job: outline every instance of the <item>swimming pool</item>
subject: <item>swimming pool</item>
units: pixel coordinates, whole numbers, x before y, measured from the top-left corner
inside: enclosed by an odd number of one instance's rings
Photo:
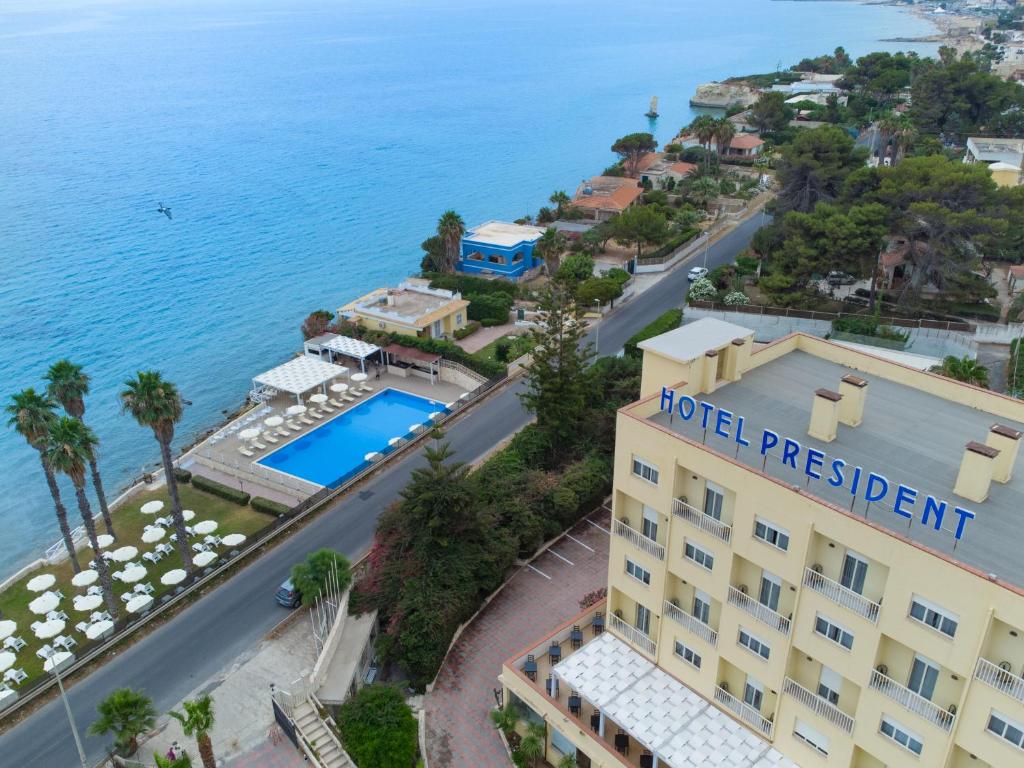
[[[366,466],[365,455],[372,452],[387,452],[390,438],[408,436],[412,425],[426,423],[430,413],[446,410],[443,403],[395,389],[387,388],[259,460],[259,464],[323,486],[336,486],[360,469]]]

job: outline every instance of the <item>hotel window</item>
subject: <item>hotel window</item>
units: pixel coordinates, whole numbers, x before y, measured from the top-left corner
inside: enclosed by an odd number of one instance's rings
[[[657,467],[637,457],[633,457],[632,462],[632,473],[637,476],[655,485],[658,483],[659,473]]]
[[[797,718],[794,727],[794,735],[800,740],[823,755],[828,756],[829,742],[828,738]]]
[[[710,604],[710,597],[704,593],[697,590],[694,595],[692,616],[705,625],[709,624]]]
[[[687,540],[684,545],[684,556],[700,566],[710,571],[712,570],[714,561],[713,555]]]
[[[651,507],[644,505],[643,510],[642,534],[649,539],[653,541],[657,541],[658,525],[658,513]]]
[[[958,624],[958,616],[941,608],[914,594],[911,602],[909,616],[914,619],[952,638],[955,636]]]
[[[838,705],[839,697],[842,684],[842,676],[825,666],[822,666],[819,677],[817,692],[819,696],[831,704]]]
[[[1009,742],[1019,748],[1024,749],[1024,725],[1013,721],[995,710],[991,710],[990,717],[987,726],[987,730],[999,737]]]
[[[862,594],[868,566],[867,561],[855,552],[848,550],[845,556],[840,581],[841,585],[858,594]]]
[[[789,542],[789,533],[784,529],[761,518],[756,518],[755,525],[754,535],[765,542],[783,551],[788,550]]]
[[[744,688],[743,702],[758,711],[760,711],[763,700],[764,689],[761,683],[751,676],[747,676]]]
[[[852,649],[854,637],[850,631],[834,622],[821,614],[816,614],[815,624],[814,628],[815,632],[829,640],[847,649]]]
[[[551,746],[564,756],[576,757],[576,747],[563,735],[555,728],[551,727]]]
[[[637,603],[636,606],[636,615],[635,628],[639,630],[645,635],[649,635],[651,611],[641,604]]]
[[[781,580],[773,574],[763,570],[758,598],[759,603],[773,611],[777,612],[781,593]]]
[[[931,701],[939,674],[939,667],[923,656],[915,653],[907,687],[912,691]]]
[[[628,558],[626,558],[626,572],[631,576],[645,585],[649,585],[651,580],[651,573]]]
[[[705,494],[704,513],[716,520],[721,520],[721,516],[724,499],[724,489],[710,482],[706,484]]]
[[[770,647],[757,637],[751,634],[741,627],[739,630],[738,640],[738,644],[746,648],[756,655],[768,661],[770,654]]]
[[[674,644],[674,651],[676,655],[694,667],[699,670],[702,662],[701,656],[692,649],[686,646],[677,639]]]
[[[923,744],[921,738],[917,736],[892,719],[887,716],[883,716],[880,725],[880,733],[917,755],[920,755],[923,749]]]

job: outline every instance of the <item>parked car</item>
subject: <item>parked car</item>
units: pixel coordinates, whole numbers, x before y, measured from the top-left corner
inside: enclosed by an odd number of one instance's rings
[[[851,285],[857,282],[857,278],[850,274],[839,271],[832,271],[827,274],[827,284],[834,286],[843,285]]]
[[[290,578],[281,584],[275,596],[276,603],[292,610],[301,604],[301,594],[292,582]]]
[[[709,271],[706,267],[692,267],[687,276],[687,280],[691,283],[699,279],[706,277]]]

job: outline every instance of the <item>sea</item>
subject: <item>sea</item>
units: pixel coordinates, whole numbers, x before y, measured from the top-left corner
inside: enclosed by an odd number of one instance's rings
[[[746,73],[769,72],[842,45],[854,56],[881,49],[935,53],[935,44],[883,43],[880,39],[933,34],[929,23],[893,5],[759,0],[516,0],[6,0],[0,6],[0,398],[41,383],[48,364],[64,356],[84,365],[93,380],[85,418],[100,437],[100,466],[110,498],[160,459],[152,434],[121,413],[117,396],[125,380],[139,370],[156,369],[178,385],[188,404],[175,441],[181,447],[241,404],[254,375],[287,359],[301,346],[300,322],[312,309],[334,308],[374,287],[396,282],[419,269],[421,244],[445,209],[457,210],[468,224],[534,213],[555,189],[570,191],[615,160],[608,147],[620,134],[651,129],[663,144],[694,116],[687,102],[699,83]],[[0,575],[12,572],[58,539],[55,517],[36,453],[11,430],[0,427]],[[651,124],[644,116],[651,96],[659,96],[661,117]],[[78,519],[71,487],[61,481],[71,519]]]

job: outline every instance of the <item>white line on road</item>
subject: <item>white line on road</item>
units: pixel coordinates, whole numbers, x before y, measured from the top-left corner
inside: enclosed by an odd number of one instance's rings
[[[526,567],[532,570],[547,579],[551,581],[551,577],[542,571],[533,566],[534,565],[527,564]]]
[[[570,539],[591,552],[594,552],[595,550],[585,543],[578,539],[567,533],[566,538]]]
[[[549,549],[548,552],[562,560],[572,566],[574,566],[574,563],[565,557],[556,552],[552,549]]]
[[[596,528],[602,531],[606,534],[610,535],[610,530],[588,519],[587,522]]]

